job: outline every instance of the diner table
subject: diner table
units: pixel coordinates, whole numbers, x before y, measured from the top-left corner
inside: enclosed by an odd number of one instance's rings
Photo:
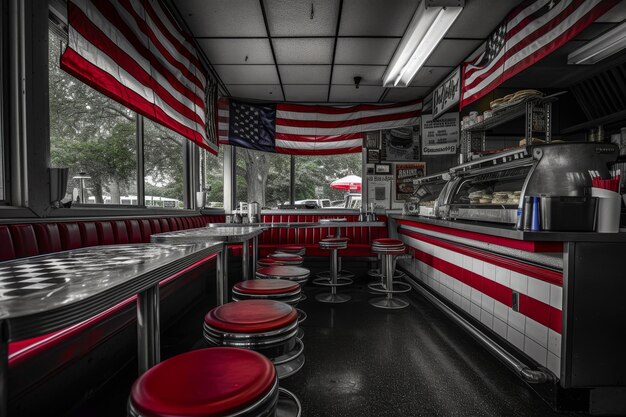
[[[174,244],[137,244],[97,246],[18,259],[0,263],[0,416],[7,416],[8,392],[8,343],[38,337],[79,323],[105,311],[136,295],[137,299],[137,320],[139,372],[142,373],[160,361],[159,292],[159,283],[164,280],[217,254],[217,280],[223,282],[223,258],[218,255],[225,252],[223,242],[182,242]]]

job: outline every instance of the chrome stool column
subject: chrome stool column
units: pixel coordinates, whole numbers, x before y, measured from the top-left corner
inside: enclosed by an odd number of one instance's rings
[[[318,274],[313,283],[318,285],[331,287],[331,292],[316,295],[316,300],[327,303],[342,303],[350,300],[351,296],[347,294],[337,294],[337,287],[349,285],[353,283],[352,279],[338,276],[338,250],[346,249],[348,240],[347,238],[327,238],[320,240],[319,244],[321,249],[331,250],[330,265],[330,278],[329,278],[322,274]]]
[[[405,293],[411,291],[411,286],[406,283],[393,280],[394,276],[393,272],[394,268],[395,256],[404,254],[406,249],[404,243],[398,239],[378,239],[372,242],[372,252],[380,254],[382,260],[381,262],[384,269],[383,282],[370,283],[367,288],[374,293],[385,294],[385,296],[371,299],[369,303],[375,307],[389,309],[399,309],[407,307],[410,304],[405,300],[397,298],[393,298],[394,294]]]
[[[350,271],[342,269],[342,261],[341,257],[338,257],[337,266],[337,276],[339,280],[346,278],[347,279],[351,279],[355,277],[354,273]],[[321,278],[330,281],[331,277],[331,270],[326,270],[318,273],[316,275],[317,278]],[[325,239],[339,238],[346,239],[349,243],[350,239],[346,237],[328,235]]]

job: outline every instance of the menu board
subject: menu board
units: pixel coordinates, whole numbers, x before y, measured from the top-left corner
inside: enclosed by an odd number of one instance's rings
[[[386,161],[415,161],[419,160],[420,153],[419,136],[419,125],[414,126],[382,130],[381,135],[382,139],[381,154],[380,158],[381,162]]]
[[[432,115],[422,115],[422,141],[423,143],[422,152],[424,156],[444,154],[455,154],[458,148],[460,132],[459,123],[459,112],[443,114],[438,119],[433,121]]]
[[[414,191],[414,184],[412,180],[425,176],[426,172],[426,162],[418,162],[416,163],[399,163],[395,164],[395,173],[396,201],[405,201],[410,198]]]

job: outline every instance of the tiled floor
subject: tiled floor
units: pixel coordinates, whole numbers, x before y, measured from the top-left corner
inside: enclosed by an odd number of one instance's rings
[[[365,290],[365,279],[360,279],[355,286],[340,290],[352,294],[353,300],[345,304],[331,305],[316,302],[313,295],[326,289],[307,288],[308,299],[299,306],[309,314],[304,324],[306,364],[299,373],[282,382],[283,386],[297,395],[301,399],[304,417],[341,416],[541,416],[563,415],[553,412],[537,395],[426,300],[413,293],[409,298],[410,306],[404,310],[388,311],[374,308],[366,302],[370,296]],[[98,394],[72,412],[70,416],[123,416],[129,387],[134,377],[134,368],[122,373]],[[165,358],[191,346],[200,347],[200,325],[206,307],[199,306],[189,313],[181,325],[167,332],[163,338]],[[362,276],[367,264],[345,262],[345,266]]]

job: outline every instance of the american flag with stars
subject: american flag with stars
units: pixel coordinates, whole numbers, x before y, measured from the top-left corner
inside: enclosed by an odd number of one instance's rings
[[[617,4],[620,0],[527,0],[511,12],[472,57],[462,64],[462,75],[460,109],[464,107],[487,94],[503,82],[529,67],[562,46]]]

